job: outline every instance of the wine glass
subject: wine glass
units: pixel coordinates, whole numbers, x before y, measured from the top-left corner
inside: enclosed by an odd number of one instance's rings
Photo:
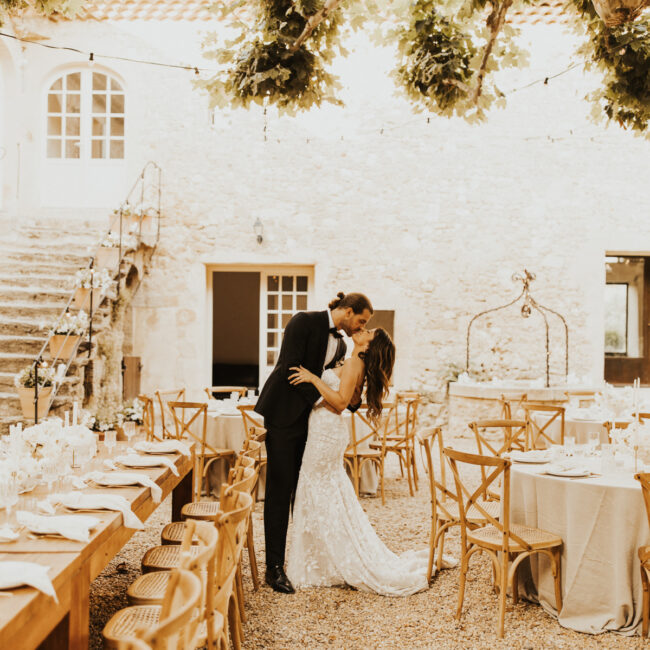
[[[10,523],[12,508],[18,503],[19,495],[18,482],[14,476],[8,476],[0,479],[0,508],[4,508],[6,513],[6,525]]]
[[[595,455],[598,446],[600,442],[600,436],[598,431],[592,431],[594,430],[588,432],[588,443],[591,455]]]
[[[58,468],[56,458],[48,458],[43,461],[42,466],[42,470],[43,478],[47,485],[48,491],[52,492],[52,487],[54,482],[57,478],[58,474]]]
[[[129,444],[130,445],[132,439],[136,432],[136,426],[135,422],[131,421],[127,421],[123,423],[123,429],[126,437]]]
[[[115,430],[109,430],[104,432],[104,444],[108,451],[109,455],[112,455],[113,449],[115,448],[117,440],[117,434]],[[125,428],[125,434],[126,432],[126,426]]]

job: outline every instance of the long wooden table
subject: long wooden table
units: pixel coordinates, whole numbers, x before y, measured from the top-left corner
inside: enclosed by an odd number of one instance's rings
[[[45,649],[86,649],[89,642],[89,592],[91,583],[128,541],[136,530],[124,528],[122,513],[102,510],[92,514],[102,521],[93,531],[89,543],[49,539],[30,540],[23,537],[15,542],[0,544],[0,561],[16,561],[35,562],[50,567],[49,574],[58,598],[58,605],[52,598],[33,588],[24,587],[13,590],[13,597],[0,597],[0,650],[29,650],[39,647]],[[173,459],[180,476],[175,476],[168,467],[132,470],[148,475],[162,490],[162,501],[172,492],[172,520],[180,520],[180,508],[192,499],[192,489],[194,458],[177,455]],[[108,491],[122,495],[130,501],[133,512],[144,522],[159,504],[153,502],[150,489],[137,486],[125,488],[88,489],[84,492]]]

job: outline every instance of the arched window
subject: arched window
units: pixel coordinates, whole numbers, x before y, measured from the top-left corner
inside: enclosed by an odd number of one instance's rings
[[[50,159],[125,159],[125,99],[123,87],[117,80],[108,74],[92,70],[83,70],[68,73],[58,78],[49,88],[47,98],[47,125],[46,156]]]

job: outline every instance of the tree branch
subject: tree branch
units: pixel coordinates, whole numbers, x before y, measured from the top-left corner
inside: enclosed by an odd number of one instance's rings
[[[300,35],[289,49],[291,53],[296,52],[304,42],[311,34],[314,30],[331,12],[335,10],[342,1],[343,0],[327,0],[321,10],[309,17],[305,26],[301,34]]]

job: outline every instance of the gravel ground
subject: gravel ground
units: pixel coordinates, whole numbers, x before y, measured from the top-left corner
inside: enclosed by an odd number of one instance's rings
[[[245,550],[244,566],[247,621],[244,626],[245,638],[244,648],[314,648],[325,647],[350,649],[385,648],[572,648],[640,648],[648,645],[638,637],[632,638],[610,633],[594,636],[582,634],[563,628],[538,605],[522,602],[514,607],[509,600],[505,626],[506,635],[502,642],[496,636],[497,600],[491,584],[491,572],[487,556],[481,554],[473,558],[465,596],[464,613],[459,623],[454,617],[457,599],[458,569],[446,569],[436,576],[430,590],[405,598],[387,598],[346,588],[318,588],[301,590],[293,595],[279,595],[265,585],[253,593]],[[388,470],[386,505],[382,506],[380,498],[363,498],[362,504],[382,540],[395,552],[427,546],[430,521],[430,507],[427,485],[421,482],[415,498],[409,496],[406,480],[399,478],[399,470],[392,464]],[[170,501],[166,500],[148,520],[146,530],[136,534],[91,586],[91,648],[101,648],[101,629],[116,610],[127,605],[125,594],[127,586],[140,574],[140,559],[148,548],[159,543],[161,529],[170,516]],[[254,515],[255,544],[260,572],[264,572],[263,503],[258,503]],[[459,557],[460,539],[456,528],[447,538],[445,552]],[[471,449],[471,442],[457,439],[454,447]]]

